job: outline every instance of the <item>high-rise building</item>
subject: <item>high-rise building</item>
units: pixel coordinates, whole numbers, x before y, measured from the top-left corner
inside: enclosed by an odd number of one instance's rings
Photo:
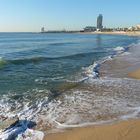
[[[102,22],[103,22],[103,18],[102,14],[98,14],[100,15],[97,17],[97,30],[101,31],[103,27]]]

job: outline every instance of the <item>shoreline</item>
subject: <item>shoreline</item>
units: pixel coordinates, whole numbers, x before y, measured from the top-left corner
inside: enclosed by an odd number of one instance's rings
[[[135,139],[133,140],[139,140],[140,136],[139,129],[140,131],[140,119],[130,119],[132,120],[128,120],[117,122],[117,123],[101,125],[96,126],[92,126],[77,128],[66,129],[64,132],[56,133],[51,133],[45,136],[43,140],[78,140],[114,140],[118,139],[129,140]]]
[[[128,119],[124,120],[120,120],[110,123],[105,124],[93,125],[82,127],[71,128],[67,128],[62,131],[54,133],[50,133],[45,135],[43,140],[81,140],[114,140],[118,139],[125,140],[139,140],[140,136],[139,129],[140,131],[140,119]],[[133,70],[129,73],[125,73],[127,74],[129,78],[140,79],[140,68]]]
[[[64,88],[66,85],[62,85],[63,87],[59,89],[62,93],[63,95],[59,98],[67,99],[65,100],[68,101],[72,98],[71,103],[67,104],[66,103],[66,107],[64,109],[61,105],[62,109],[62,111],[58,112],[59,114],[65,112],[65,109],[68,115],[62,114],[63,119],[59,121],[58,117],[58,122],[62,123],[68,121],[72,119],[72,121],[76,121],[72,124],[79,124],[80,120],[80,117],[76,114],[79,110],[79,113],[83,113],[84,114],[81,118],[81,122],[86,120],[86,117],[90,119],[92,119],[92,117],[96,111],[96,108],[101,108],[97,113],[96,117],[93,120],[93,122],[99,119],[99,121],[102,117],[102,112],[106,114],[104,115],[103,113],[103,117],[107,118],[113,118],[113,114],[109,117],[109,114],[111,109],[115,112],[114,117],[117,109],[112,107],[116,106],[120,114],[121,110],[120,108],[122,108],[121,103],[125,103],[126,100],[120,100],[122,96],[123,95],[129,91],[128,89],[130,89],[130,97],[129,95],[123,96],[131,99],[133,91],[131,88],[127,88],[127,86],[129,86],[133,85],[134,80],[132,79],[130,83],[125,82],[123,86],[122,81],[109,82],[110,86],[108,86],[108,83],[103,79],[105,83],[101,84],[98,84],[98,80],[96,84],[95,84],[87,86],[88,85],[83,85],[78,87],[72,84],[72,85],[68,84],[68,87]],[[38,130],[40,130],[42,134],[44,131],[45,135],[44,139],[51,140],[56,139],[67,140],[71,139],[76,140],[81,140],[85,139],[90,140],[95,139],[93,138],[99,139],[102,132],[103,130],[103,136],[100,140],[104,139],[104,135],[109,135],[113,133],[113,136],[108,136],[105,140],[111,139],[111,140],[115,137],[118,137],[118,133],[117,136],[116,136],[116,132],[114,132],[114,126],[116,129],[116,125],[120,124],[121,125],[118,129],[119,132],[120,128],[120,127],[125,130],[124,125],[127,119],[125,117],[125,120],[114,120],[113,122],[109,122],[100,124],[91,124],[73,128],[64,128],[62,133],[62,129],[58,130],[57,133],[50,134],[51,130],[48,129],[52,127],[58,128],[56,122],[51,124],[47,119],[44,122],[43,118],[41,121],[37,122],[37,126],[30,131],[32,132],[30,132],[28,127],[26,132],[23,132],[23,137],[28,136],[27,132],[32,133],[35,134],[40,135],[40,131],[38,134]],[[123,51],[122,52],[122,56],[119,52],[117,57],[109,57],[109,60],[108,60],[102,63],[100,67],[103,66],[103,76],[101,74],[100,77],[104,77],[107,75],[111,77],[110,78],[109,80],[112,78],[128,78],[130,72],[138,68],[140,63],[130,63],[140,59],[136,59],[137,57],[131,60],[130,57],[134,58],[135,54],[131,53],[130,54],[126,52],[126,56],[124,53],[123,46],[122,49],[118,48]],[[58,105],[54,103],[53,106],[50,106],[46,109],[46,104],[46,102],[48,107],[48,100],[48,99],[41,101],[41,106],[42,104],[45,109],[44,108],[42,109],[47,110],[49,115],[56,116],[50,110],[50,113],[47,109],[51,109],[49,107],[52,107],[52,111],[54,106],[57,108],[61,109]],[[89,73],[95,70],[95,72],[98,72],[98,70],[96,71],[96,67],[91,68],[93,67],[88,66],[86,71],[91,70]],[[114,93],[119,90],[120,88],[120,96],[116,96],[119,98],[114,98]],[[63,93],[68,89],[72,89],[74,87],[75,88],[73,94],[71,94],[71,90],[69,92]],[[138,81],[138,86],[132,86],[133,89],[137,89],[136,92],[140,89],[139,87],[139,83]],[[75,115],[73,112],[69,114],[67,111],[74,107],[74,109]],[[128,101],[128,107],[133,107],[133,102],[132,103]],[[107,106],[102,110],[103,106],[110,103],[114,105]],[[132,52],[134,51],[139,53],[139,51],[134,49],[136,47],[132,48]],[[89,110],[88,109],[95,105],[95,108],[90,108],[94,111],[93,112]],[[70,94],[67,98],[64,98],[66,93]],[[92,102],[94,99],[94,97],[97,97],[97,101],[95,100],[97,102]],[[126,111],[127,104],[126,105],[124,104],[124,110],[122,111]],[[129,125],[131,121],[137,121],[132,119],[128,120]],[[83,93],[79,97],[79,94],[82,89]],[[85,93],[89,94],[89,98],[84,98],[87,96]],[[106,130],[110,129],[110,131],[106,134]],[[93,95],[93,91],[95,91],[95,96],[90,96]],[[26,120],[22,123],[26,125]],[[124,92],[125,86],[126,83],[126,90]],[[80,99],[80,102],[75,102]],[[73,103],[76,103],[75,106],[73,106]],[[109,100],[108,100],[111,96],[113,97]],[[116,102],[116,100],[120,101],[122,102]],[[70,122],[66,123],[66,124],[70,124],[72,122],[68,123]],[[104,66],[107,66],[107,70]],[[85,92],[87,88],[88,92]],[[62,102],[62,105],[65,105],[63,103],[65,102]],[[87,115],[86,113],[87,109],[88,110]],[[140,116],[140,113],[136,114]],[[20,127],[24,128],[26,127],[22,126]],[[79,109],[77,112],[77,107]],[[38,109],[36,113],[37,115],[38,111]],[[138,107],[138,112],[139,112],[139,108]],[[43,113],[40,110],[39,112]],[[117,55],[117,51],[116,49],[116,53]],[[119,71],[123,71],[122,73]],[[138,87],[138,89],[136,88],[134,87]],[[39,90],[36,92],[40,92]],[[139,100],[139,96],[134,97],[138,97]],[[84,108],[83,110],[80,108]],[[88,116],[84,116],[85,114]],[[89,117],[91,114],[91,118]],[[128,58],[129,56],[129,59],[125,59]],[[94,63],[93,65],[90,66],[94,66]],[[40,97],[43,98],[44,96]],[[138,123],[140,120],[139,118]],[[111,71],[112,73],[109,72]],[[135,77],[130,77],[133,78]],[[105,86],[105,91],[104,89]],[[90,99],[92,100],[87,100]],[[55,110],[58,111],[60,110]],[[130,114],[132,113],[131,111]],[[66,121],[65,120],[66,117]],[[43,112],[46,115],[45,113]]]
[[[136,36],[140,36],[140,31],[132,31],[128,32],[120,31],[116,31],[112,32],[84,32],[82,33],[81,31],[81,34],[102,34],[115,35],[123,35]]]
[[[116,121],[114,122],[105,124],[93,125],[86,126],[82,127],[70,128],[66,128],[59,132],[50,133],[45,135],[43,139],[44,140],[82,140],[114,140],[119,139],[126,140],[130,140],[134,139],[135,140],[139,140],[140,136],[139,129],[140,131],[140,119],[130,119],[126,120]],[[129,78],[140,79],[140,68],[128,73]]]

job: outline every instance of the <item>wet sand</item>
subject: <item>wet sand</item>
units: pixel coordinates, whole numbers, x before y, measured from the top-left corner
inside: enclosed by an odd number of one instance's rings
[[[75,128],[67,130],[64,132],[57,133],[53,134],[49,134],[43,139],[46,140],[139,140],[140,138],[140,121],[139,119],[137,120],[129,120],[120,122],[113,124],[104,125],[100,126],[96,126],[81,128]]]

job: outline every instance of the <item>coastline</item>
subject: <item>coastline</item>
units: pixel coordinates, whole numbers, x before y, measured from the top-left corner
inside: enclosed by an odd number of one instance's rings
[[[44,137],[44,140],[79,140],[114,140],[118,139],[125,140],[130,140],[134,139],[135,140],[139,140],[140,136],[139,129],[140,131],[140,119],[135,119],[137,120],[129,120],[118,122],[114,124],[101,125],[97,126],[92,126],[80,128],[75,128],[69,129],[63,132],[59,133],[55,133],[49,134]]]
[[[89,93],[88,93],[84,90],[87,89],[87,85],[76,87],[73,91],[77,91],[72,94],[71,93],[71,89],[70,92],[63,93],[68,88],[72,89],[75,84],[71,84],[70,87],[66,87],[65,83],[62,88],[58,89],[62,91],[63,96],[62,94],[61,98],[67,99],[71,101],[81,101],[79,102],[73,106],[72,107],[73,103],[68,106],[67,110],[69,110],[74,107],[79,108],[79,112],[81,111],[79,107],[84,108],[84,114],[86,114],[86,111],[91,107],[95,105],[95,107],[99,104],[101,106],[101,110],[105,104],[111,103],[113,102],[117,107],[118,108],[122,108],[121,104],[120,103],[118,107],[118,102],[116,102],[117,98],[114,98],[114,100],[108,100],[111,96],[114,97],[114,92],[111,91],[118,91],[118,87],[121,92],[121,88],[125,89],[125,83],[121,83],[123,82],[122,78],[128,78],[130,72],[136,69],[140,66],[139,63],[132,63],[136,60],[138,61],[137,57],[134,59],[130,59],[135,57],[133,56],[137,56],[133,53],[134,50],[139,53],[139,51],[132,47],[129,55],[129,52],[125,52],[125,48],[121,47],[116,47],[114,51],[119,54],[116,56],[109,56],[109,58],[101,64],[100,68],[103,68],[102,72],[100,69],[96,71],[97,66],[99,65],[94,66],[94,64],[90,65],[91,66],[88,65],[87,69],[83,71],[85,71],[89,70],[89,75],[91,71],[99,72],[101,78],[107,76],[105,75],[109,76],[110,80],[112,79],[110,78],[120,78],[120,80],[114,82],[108,82],[111,84],[113,83],[113,87],[112,85],[108,86],[107,79],[100,79],[105,83],[101,84],[99,84],[97,79],[97,83],[92,85],[92,83],[89,87],[88,85]],[[108,129],[112,130],[110,131],[108,135],[113,132],[113,136],[110,136],[105,139],[106,140],[110,139],[115,136],[117,137],[115,131],[111,129],[117,129],[115,126],[121,123],[122,127],[124,127],[124,123],[127,121],[116,120],[112,123],[114,124],[108,123],[104,124],[106,123],[101,124],[84,126],[78,126],[74,128],[65,128],[62,134],[61,129],[57,131],[59,133],[54,134],[50,134],[51,130],[49,130],[49,125],[50,125],[51,128],[51,123],[49,124],[49,121],[44,120],[39,122],[37,122],[37,126],[30,131],[27,127],[27,131],[24,132],[22,136],[25,137],[26,134],[28,138],[28,136],[27,132],[32,133],[34,137],[35,133],[40,136],[44,132],[46,135],[44,139],[48,139],[53,140],[53,138],[65,140],[68,138],[76,140],[82,139],[81,140],[85,139],[90,140],[96,138],[96,139],[100,138],[101,131],[103,131],[103,135],[106,135],[107,128]],[[90,103],[90,100],[86,100],[89,102],[85,102],[86,93],[89,94],[89,98],[93,99],[94,100],[91,95],[93,95],[92,89],[93,91],[94,89],[95,93],[95,94],[99,95],[101,100],[99,100],[93,104],[91,103],[89,106],[85,103]],[[61,112],[64,117],[64,120],[68,115],[68,118],[71,114],[71,118],[75,121],[80,120],[73,112],[69,115],[69,113],[65,118],[65,114],[62,113],[66,111],[62,108],[62,112]],[[104,109],[99,111],[98,115],[97,113],[97,118],[101,119],[102,115],[101,113],[106,109],[113,106],[108,106]],[[92,117],[97,108],[92,108],[93,112],[92,113],[89,109],[89,114],[90,112]],[[126,86],[133,84],[134,79],[128,79],[133,82],[127,83],[126,81]],[[45,104],[49,105],[47,99],[43,101],[43,108]],[[133,89],[137,89],[136,93],[137,92],[139,88],[135,88],[135,82],[132,87]],[[104,85],[105,87],[105,93],[109,93],[102,96],[102,91],[104,94]],[[79,94],[79,90],[83,89],[83,94]],[[67,96],[67,98],[64,98],[67,93],[69,93],[72,95]],[[107,117],[109,116],[107,111],[107,114],[103,115],[103,117]],[[24,121],[23,126],[20,127],[25,129],[24,124],[24,122],[26,126],[26,121],[25,123]],[[120,94],[124,95],[128,90],[125,91]],[[83,121],[87,120],[86,119],[86,115],[84,118],[83,116]],[[120,102],[125,103],[125,99]],[[136,121],[134,120],[128,120],[128,124],[129,122],[130,121]],[[130,97],[132,96],[126,96],[126,97],[131,99]],[[75,124],[79,124],[79,122],[75,122]],[[114,108],[115,112],[118,109]],[[41,129],[41,132],[36,131]],[[45,97],[43,96],[40,98],[42,99]],[[84,98],[84,100],[80,100],[82,99],[80,97]],[[124,105],[124,107],[124,112],[126,109]],[[55,116],[53,113],[51,117]],[[96,137],[95,134],[100,136]],[[108,87],[112,87],[109,90]],[[129,92],[132,92],[131,88]],[[103,104],[101,104],[101,101],[103,101]],[[62,102],[62,105],[64,105],[64,102]],[[96,134],[96,131],[98,131],[98,134]],[[64,134],[63,138],[61,135]],[[45,105],[45,110],[47,110]],[[63,119],[60,123],[62,122],[63,124]],[[40,92],[39,90],[36,92]],[[70,100],[71,98],[72,96],[72,100]],[[58,105],[56,104],[54,103],[54,105]],[[36,108],[38,109],[38,105]],[[100,139],[104,139],[104,137]],[[119,98],[123,97],[121,96],[122,97],[117,97]],[[50,114],[51,112],[47,113]],[[132,106],[131,103],[130,106]],[[124,36],[127,37],[129,36]],[[133,78],[135,77],[130,77]],[[103,89],[102,87],[103,84]],[[114,90],[111,89],[113,88]],[[52,110],[54,109],[53,107]],[[130,114],[132,113],[131,111]],[[4,127],[5,128],[8,126]],[[109,127],[112,126],[111,128]],[[103,130],[101,129],[104,128]],[[124,129],[126,128],[121,128]],[[91,137],[93,136],[94,138]]]
[[[125,120],[117,122],[115,122],[111,124],[106,124],[91,126],[76,128],[69,128],[64,130],[60,132],[54,133],[50,133],[46,135],[45,136],[43,140],[80,140],[114,140],[118,139],[125,140],[130,140],[134,139],[135,140],[139,140],[140,136],[139,129],[140,131],[140,119],[132,119],[128,120]],[[140,79],[140,69],[137,69],[137,70],[131,72],[127,75],[131,78],[138,79]]]
[[[43,140],[80,140],[117,140],[121,139],[122,140],[139,140],[140,136],[139,129],[140,131],[140,119],[130,119],[128,120],[124,120],[117,122],[116,122],[109,124],[95,125],[85,127],[75,128],[70,128],[63,130],[65,131],[54,133],[50,133],[46,135],[45,136]],[[138,79],[140,79],[140,68],[135,69],[132,65],[133,69],[128,74],[127,72],[129,71],[125,71],[129,78]]]
[[[121,31],[116,31],[112,32],[84,32],[80,34],[104,34],[117,35],[123,35],[136,36],[140,36],[140,31],[131,31],[127,32]]]

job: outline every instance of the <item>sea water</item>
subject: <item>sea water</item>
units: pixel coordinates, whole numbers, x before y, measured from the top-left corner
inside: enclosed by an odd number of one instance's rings
[[[0,138],[6,139],[14,136],[18,139],[22,139],[21,133],[32,133],[32,136],[39,136],[41,140],[43,136],[43,130],[58,130],[62,128],[82,126],[86,125],[104,123],[109,122],[123,118],[129,118],[138,117],[140,110],[140,81],[120,76],[114,77],[109,74],[101,76],[100,71],[100,67],[107,61],[111,61],[117,57],[124,54],[126,55],[132,53],[130,50],[135,47],[140,48],[140,38],[135,36],[115,35],[91,34],[48,33],[0,33],[0,116],[9,117],[19,116],[18,117],[20,121],[16,126],[0,131]],[[31,121],[37,124],[36,131],[32,130],[28,127]]]

